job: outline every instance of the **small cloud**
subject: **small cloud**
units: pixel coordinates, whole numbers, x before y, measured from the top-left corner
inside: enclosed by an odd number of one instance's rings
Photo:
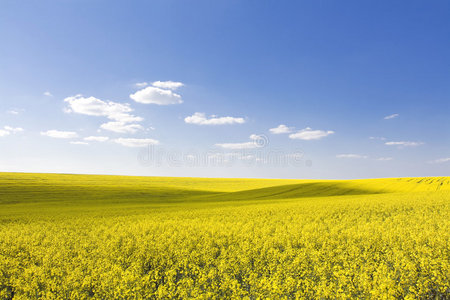
[[[88,143],[80,141],[71,141],[70,144],[77,145],[90,145]]]
[[[45,96],[51,97],[54,96],[50,93],[52,92],[46,91],[42,94]]]
[[[164,89],[176,90],[177,89],[184,86],[184,84],[180,82],[168,81],[156,81],[151,84],[155,87],[156,87]]]
[[[119,139],[115,139],[114,142],[127,147],[145,147],[151,145],[158,145],[159,143],[159,141],[152,139],[146,139],[128,138],[117,138]]]
[[[127,103],[120,103],[109,101],[105,101],[92,97],[84,97],[81,95],[75,95],[77,96],[67,97],[64,101],[69,104],[65,111],[68,113],[76,113],[85,115],[105,117],[113,121],[101,125],[101,128],[107,130],[122,133],[133,133],[144,128],[140,125],[132,122],[139,122],[143,120],[143,118],[132,114],[133,110]]]
[[[248,162],[249,161],[259,162],[263,161],[262,159],[252,154],[243,153],[237,152],[226,152],[224,153],[219,152],[215,153],[208,153],[207,156],[208,161],[213,161],[216,163],[231,163],[239,160]]]
[[[10,126],[4,126],[4,128],[5,130],[10,132],[11,133],[17,133],[22,132],[25,130],[22,128],[18,127],[14,128]]]
[[[133,122],[139,122],[143,120],[143,118],[132,115],[133,109],[126,103],[124,104],[111,101],[105,101],[98,99],[94,97],[84,97],[81,95],[78,95],[64,98],[64,100],[68,105],[64,112],[71,113],[75,113],[92,116],[102,116],[115,121],[128,123]]]
[[[392,146],[409,147],[414,147],[419,146],[425,144],[421,142],[399,141],[397,142],[392,141],[390,142],[386,142],[385,145]]]
[[[214,145],[225,149],[236,149],[234,150],[241,149],[251,149],[256,148],[259,146],[254,142],[247,142],[243,143],[224,143],[216,144]]]
[[[387,139],[384,137],[369,137],[369,139],[374,140],[379,140],[383,141]]]
[[[311,128],[307,127],[307,128],[301,130],[296,133],[293,133],[289,135],[290,140],[291,139],[310,140],[316,140],[321,139],[329,135],[334,134],[334,131],[313,130]]]
[[[338,158],[342,158],[359,159],[367,159],[368,157],[368,156],[356,154],[340,154],[335,156]]]
[[[391,115],[385,116],[384,119],[386,120],[393,119],[399,117],[399,114],[393,114]]]
[[[292,132],[292,128],[288,127],[285,125],[282,124],[278,126],[279,127],[269,129],[270,133],[275,134],[281,134],[288,133]]]
[[[142,82],[138,83],[135,83],[135,86],[138,88],[143,88],[147,86],[149,84],[146,82]]]
[[[186,117],[184,121],[189,124],[202,125],[222,125],[241,124],[245,123],[245,119],[240,117],[232,117],[228,116],[226,117],[222,117],[212,116],[208,119],[204,113],[196,112],[194,115]]]
[[[7,113],[13,115],[18,115],[20,113],[19,110],[13,110],[15,109],[11,110],[8,110]]]
[[[2,137],[10,135],[10,132],[9,131],[0,129],[0,137]]]
[[[84,139],[85,141],[89,141],[104,142],[109,140],[109,137],[101,136],[88,136],[90,137],[85,137]]]
[[[444,158],[433,160],[435,161],[431,161],[428,163],[439,164],[450,162],[450,157],[446,158]]]
[[[0,129],[0,137],[9,136],[7,135],[19,133],[24,131],[23,128],[17,127],[18,128],[14,128],[10,126],[4,126],[4,128],[2,129]]]
[[[380,157],[375,159],[378,161],[390,161],[394,159],[391,157]]]
[[[179,104],[184,103],[180,95],[173,92],[172,90],[159,88],[154,86],[150,86],[140,90],[133,94],[130,94],[130,98],[137,102],[145,104],[169,105],[175,104]]]
[[[50,137],[55,138],[66,139],[77,138],[78,136],[79,135],[75,132],[67,131],[51,130],[47,130],[49,131],[42,132],[40,133],[41,135]]]
[[[141,125],[137,124],[128,124],[124,122],[109,122],[101,125],[100,128],[106,130],[115,132],[120,133],[134,133],[138,131],[138,130],[142,130],[143,128]]]
[[[252,141],[240,143],[223,143],[215,144],[215,146],[220,147],[226,149],[238,150],[245,149],[251,149],[263,147],[267,144],[266,136],[253,134],[248,138]]]

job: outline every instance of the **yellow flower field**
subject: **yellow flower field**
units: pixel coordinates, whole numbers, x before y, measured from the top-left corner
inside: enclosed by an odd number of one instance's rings
[[[0,173],[0,299],[165,299],[170,298],[221,299],[309,299],[313,298],[334,299],[364,298],[381,299],[450,299],[450,178],[404,178],[339,181],[180,178],[71,175]]]

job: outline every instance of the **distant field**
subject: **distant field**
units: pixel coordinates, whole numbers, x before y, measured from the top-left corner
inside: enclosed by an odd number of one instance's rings
[[[0,299],[111,299],[178,298],[217,299],[229,298],[266,299],[322,298],[327,299],[371,298],[376,299],[404,298],[409,299],[450,299],[450,177],[430,178],[401,178],[341,181],[181,178],[0,173]]]

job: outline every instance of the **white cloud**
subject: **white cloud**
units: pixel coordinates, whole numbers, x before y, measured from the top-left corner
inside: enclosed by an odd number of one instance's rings
[[[50,97],[54,96],[48,91],[46,91],[42,94],[49,97]]]
[[[288,127],[285,125],[282,124],[278,126],[279,127],[269,129],[269,131],[273,134],[281,134],[288,133],[292,132],[292,128]]]
[[[238,150],[241,149],[248,149],[259,148],[265,146],[267,143],[266,138],[263,136],[253,134],[248,138],[252,141],[248,142],[238,143],[223,143],[215,144],[215,146],[220,147],[226,149]]]
[[[243,143],[226,143],[216,144],[214,145],[225,149],[236,149],[234,150],[241,149],[251,149],[256,148],[259,146],[254,142],[247,142]]]
[[[232,117],[228,116],[226,117],[222,117],[212,116],[208,119],[204,113],[196,112],[194,115],[186,117],[184,121],[189,124],[202,125],[222,125],[241,124],[245,123],[245,119],[240,117]]]
[[[173,91],[156,87],[151,86],[140,90],[133,94],[130,94],[130,98],[137,102],[147,104],[168,105],[175,104],[179,104],[183,102],[180,95],[173,92]]]
[[[12,109],[14,110],[8,110],[7,112],[8,114],[17,115],[19,114],[19,111],[17,110]]]
[[[383,141],[387,139],[384,137],[369,137],[369,139],[374,140],[379,140]]]
[[[10,135],[10,132],[9,131],[0,129],[0,137],[2,137]]]
[[[354,159],[352,158],[359,159],[367,159],[368,157],[368,156],[356,154],[340,154],[335,156],[338,158],[349,158]]]
[[[430,163],[434,163],[438,164],[441,163],[445,163],[450,162],[450,157],[446,158],[444,158],[433,160],[435,161],[430,161]]]
[[[88,143],[80,141],[71,141],[70,144],[79,145],[90,145]]]
[[[135,86],[138,88],[142,88],[147,86],[149,84],[146,82],[142,82],[138,83],[135,83]]]
[[[386,142],[385,145],[392,146],[409,147],[413,147],[422,145],[425,143],[419,142],[402,141],[396,142],[392,141],[390,142]]]
[[[142,130],[143,128],[141,125],[137,124],[128,124],[125,122],[108,122],[103,124],[99,127],[102,129],[119,133],[134,133],[138,131],[138,130]]]
[[[385,116],[384,119],[386,120],[393,119],[399,117],[399,114],[393,114],[391,115]]]
[[[311,128],[307,127],[307,128],[301,130],[295,133],[290,134],[289,137],[290,139],[311,140],[317,140],[325,137],[329,135],[334,134],[334,131],[313,130]]]
[[[155,87],[156,87],[164,89],[176,90],[177,89],[184,86],[184,84],[180,82],[166,81],[156,81],[151,84]]]
[[[54,138],[69,139],[78,137],[78,134],[75,132],[67,131],[51,130],[47,130],[49,131],[39,133],[42,135]]]
[[[216,163],[230,163],[238,160],[245,161],[262,161],[262,159],[252,154],[243,153],[237,152],[226,152],[224,153],[219,152],[215,153],[208,153],[207,156],[208,161],[212,161]],[[198,157],[196,157],[191,158],[194,159]]]
[[[10,126],[4,126],[4,128],[2,129],[0,129],[0,137],[8,136],[8,135],[17,133],[25,131],[20,127],[14,128]]]
[[[134,110],[127,104],[118,103],[110,101],[105,101],[98,99],[94,97],[84,97],[81,95],[75,95],[77,96],[68,97],[63,100],[68,103],[69,107],[65,111],[69,113],[72,112],[92,116],[103,116],[115,121],[124,122],[138,122],[143,120],[143,118],[135,116],[130,113]]]
[[[113,141],[124,146],[129,147],[145,147],[149,145],[158,145],[159,143],[159,141],[152,139],[145,139],[127,138],[118,138]]]
[[[10,126],[4,126],[4,129],[9,132],[12,133],[17,133],[22,132],[25,130],[22,128],[18,127],[14,128]]]
[[[109,137],[101,136],[88,136],[90,137],[85,137],[84,139],[85,141],[89,141],[104,142],[109,140]]]
[[[139,122],[145,120],[141,117],[138,117],[133,115],[127,114],[116,114],[118,115],[111,116],[111,119],[126,123]]]
[[[379,157],[381,158],[376,158],[376,160],[381,161],[390,161],[394,159],[391,157]]]

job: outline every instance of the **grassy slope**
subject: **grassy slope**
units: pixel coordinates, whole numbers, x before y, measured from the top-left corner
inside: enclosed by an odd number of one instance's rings
[[[44,217],[55,217],[89,212],[106,216],[120,214],[145,214],[149,209],[170,210],[182,210],[195,207],[200,208],[220,206],[238,206],[276,201],[287,201],[308,198],[346,196],[344,197],[385,194],[441,192],[446,193],[450,190],[450,177],[370,179],[364,180],[296,180],[274,179],[233,179],[211,178],[152,177],[89,175],[21,173],[20,173],[0,173],[0,221],[5,221]]]
[[[230,205],[244,205],[248,202],[252,202],[264,200],[277,200],[337,196],[366,195],[372,194],[422,192],[446,191],[450,190],[450,177],[430,178],[403,178],[356,180],[294,180],[272,179],[237,179],[149,177],[86,175],[55,174],[15,173],[0,173],[0,219],[9,219],[26,215],[47,215],[60,214],[64,212],[75,213],[87,210],[91,211],[100,210],[106,214],[112,210],[117,210],[125,212],[130,209],[166,207],[183,209],[192,206],[219,205],[223,203]]]
[[[105,201],[136,201],[144,203],[157,203],[161,201],[194,201],[198,200],[209,201],[227,198],[239,200],[266,199],[285,199],[322,196],[351,195],[403,192],[426,192],[442,190],[450,190],[450,177],[372,179],[364,180],[295,180],[261,179],[232,179],[165,177],[143,177],[121,176],[87,175],[45,174],[10,173],[0,173],[0,204],[35,202],[64,202]]]

